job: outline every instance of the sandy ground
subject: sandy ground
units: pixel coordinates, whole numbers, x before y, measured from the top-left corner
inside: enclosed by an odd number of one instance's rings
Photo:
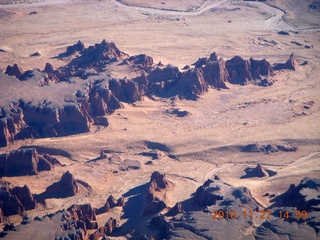
[[[319,66],[320,50],[319,13],[309,12],[296,0],[289,4],[279,1],[272,1],[278,8],[261,3],[224,0],[216,1],[188,1],[181,7],[181,1],[155,1],[154,6],[148,1],[113,0],[91,1],[44,0],[31,4],[0,5],[0,9],[15,14],[0,18],[0,68],[5,69],[8,64],[18,63],[23,69],[43,68],[46,62],[50,62],[56,67],[63,65],[61,61],[51,58],[64,51],[66,47],[81,39],[87,46],[105,39],[114,42],[123,51],[131,55],[145,53],[153,57],[156,62],[170,63],[179,67],[190,64],[214,51],[226,59],[239,55],[246,58],[253,57],[259,59],[266,58],[272,63],[285,61],[293,52],[300,63],[308,61],[308,65],[298,67],[296,72],[280,72],[274,77],[278,80],[273,86],[266,88],[254,86],[232,86],[227,90],[219,91],[212,89],[197,101],[159,99],[155,101],[147,98],[132,105],[127,105],[108,117],[110,124],[108,128],[94,127],[90,133],[58,138],[20,141],[9,147],[0,150],[4,152],[26,145],[38,145],[66,150],[72,155],[71,159],[59,157],[66,165],[36,176],[5,178],[15,185],[27,184],[33,193],[41,193],[52,181],[57,181],[66,170],[70,170],[76,177],[89,183],[92,187],[92,192],[84,192],[72,198],[49,200],[47,212],[51,212],[75,203],[91,202],[96,208],[104,203],[107,195],[113,194],[117,197],[138,186],[147,183],[152,172],[156,170],[167,174],[168,179],[174,183],[174,189],[168,199],[169,204],[189,198],[191,193],[207,179],[216,174],[232,185],[243,185],[249,187],[254,197],[264,206],[269,206],[269,200],[261,196],[266,192],[278,194],[287,189],[291,183],[297,184],[305,176],[320,177],[320,137]],[[297,152],[264,154],[240,152],[241,147],[250,143],[287,141],[298,146]],[[140,160],[142,169],[113,173],[117,166],[105,160],[87,162],[99,156],[99,150],[114,150],[123,159]],[[177,159],[167,157],[154,161],[154,165],[144,165],[150,158],[136,154],[149,150],[145,141],[161,143],[169,154],[175,155]],[[240,179],[246,166],[254,166],[258,163],[278,173],[275,177],[258,179]],[[170,109],[186,110],[190,114],[181,118],[168,113]],[[278,30],[291,31],[289,36],[279,35]],[[311,101],[315,102],[308,110],[303,107]],[[41,53],[41,57],[29,57],[36,51]],[[37,210],[30,214],[43,214]]]

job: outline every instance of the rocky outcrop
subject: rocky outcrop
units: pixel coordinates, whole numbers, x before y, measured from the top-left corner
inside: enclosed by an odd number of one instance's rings
[[[285,63],[281,63],[275,64],[275,67],[274,65],[273,70],[284,70],[282,69],[290,70],[294,70],[295,72],[296,68],[297,64],[298,66],[297,62],[294,57],[294,54],[291,54],[289,58]]]
[[[161,232],[164,236],[162,237],[165,237],[169,235],[174,228],[174,225],[168,221],[166,219],[164,215],[159,215],[161,216],[156,216],[151,219],[149,223],[149,227],[155,228],[161,231]]]
[[[203,207],[214,205],[216,204],[217,200],[221,200],[224,198],[219,194],[214,194],[214,191],[216,191],[220,190],[220,186],[219,188],[218,186],[212,189],[212,192],[206,190],[211,190],[210,185],[210,184],[214,182],[212,180],[208,180],[202,185],[204,186],[200,186],[196,191],[193,198],[195,203],[200,206]]]
[[[143,213],[144,216],[156,213],[166,208],[165,197],[165,195],[169,186],[169,183],[166,178],[165,175],[156,171],[152,173],[147,192],[145,197],[147,205],[146,206]]]
[[[30,102],[26,102],[21,99],[9,108],[11,110],[3,110],[5,113],[0,122],[0,146],[7,146],[11,141],[28,138],[39,137],[53,137],[67,135],[89,131],[93,120],[89,114],[85,104],[79,103],[67,103],[62,107],[56,107],[50,106],[50,101],[44,101],[42,104],[34,105]]]
[[[173,88],[175,92],[173,95],[177,95],[181,98],[188,99],[196,100],[198,96],[202,94],[207,91],[208,91],[208,85],[203,76],[203,71],[200,69],[194,68],[196,69],[191,69],[181,74],[181,77],[176,86]]]
[[[242,149],[241,151],[244,152],[255,152],[268,153],[266,154],[271,153],[282,151],[288,152],[297,150],[297,147],[291,145],[286,143],[282,144],[271,144],[273,143],[267,144],[259,143],[255,143],[253,144],[249,144]]]
[[[320,206],[320,197],[319,193],[320,185],[320,179],[314,179],[306,177],[295,187],[295,184],[291,184],[288,190],[282,194],[278,196],[272,200],[273,204],[272,207],[295,207],[299,210],[304,210],[308,212],[313,211],[320,211],[319,204]]]
[[[21,78],[21,77],[24,73],[24,71],[16,64],[15,64],[12,66],[9,65],[6,70],[5,73],[9,75],[10,76],[14,76],[19,79]]]
[[[117,228],[118,224],[117,220],[113,218],[110,218],[105,224],[103,227],[101,227],[95,232],[89,235],[89,240],[98,240],[102,237],[106,235],[107,236],[108,236]]]
[[[83,237],[79,239],[87,239],[88,231],[91,230],[98,229],[98,225],[94,209],[92,208],[90,204],[83,204],[81,205],[75,204],[73,205],[67,209],[66,213],[63,214],[60,220],[61,222],[61,230],[64,231],[77,230],[81,232],[81,237]]]
[[[0,186],[0,211],[2,212],[3,216],[8,216],[17,214],[21,215],[27,210],[35,209],[37,205],[37,204],[34,198],[33,194],[31,194],[30,190],[27,185],[26,185],[22,187],[18,187],[10,188],[8,184],[1,183]]]
[[[244,170],[246,174],[240,177],[241,178],[251,178],[256,177],[260,178],[265,177],[271,177],[277,174],[277,172],[270,170],[266,169],[259,164],[257,164],[257,166],[253,168],[249,167]]]
[[[113,112],[117,109],[121,108],[122,106],[120,102],[116,96],[115,96],[109,88],[100,81],[96,81],[93,83],[91,83],[89,93],[89,98],[88,100],[92,109],[92,111],[91,116],[95,117],[100,116],[104,116]]]
[[[182,206],[181,202],[177,202],[174,207],[173,207],[169,210],[167,214],[173,216],[178,215],[176,214],[182,213],[184,212]]]
[[[76,181],[73,176],[68,170],[66,173],[64,173],[60,180],[61,181],[56,182],[46,188],[45,194],[47,197],[48,198],[62,198],[67,197],[74,196],[78,193],[79,189],[79,188]]]
[[[54,164],[61,164],[57,159],[52,157],[48,155],[44,155],[42,156],[37,153],[36,149],[32,148],[24,148],[13,151],[9,153],[3,154],[0,155],[0,176],[11,176],[32,175],[36,175],[40,171],[51,170]]]
[[[125,205],[124,200],[124,198],[122,197],[118,198],[120,199],[115,199],[111,194],[107,199],[107,200],[104,206],[100,207],[102,208],[97,209],[97,214],[99,214],[107,212],[111,209],[115,207],[123,207]]]
[[[130,63],[136,66],[145,67],[152,67],[154,63],[153,60],[153,58],[144,54],[140,54],[138,55],[132,56],[126,59],[130,62]]]
[[[203,73],[205,81],[210,85],[217,88],[227,88],[226,83],[229,79],[229,74],[225,66],[225,62],[221,57],[218,61],[217,59],[216,61],[217,57],[210,57],[211,61],[207,62],[205,66],[203,68]]]
[[[80,56],[73,59],[63,70],[68,73],[72,76],[81,76],[81,69],[87,69],[92,68],[99,72],[103,71],[105,65],[114,62],[118,61],[128,56],[128,55],[118,49],[114,43],[109,43],[104,40],[100,44],[96,44],[87,48],[83,49]]]
[[[213,205],[217,205],[222,207],[225,206],[233,207],[234,210],[240,206],[244,206],[257,212],[261,206],[259,203],[254,200],[249,189],[245,187],[239,187],[235,188],[224,182],[220,180],[214,180],[208,179],[204,184],[197,189],[193,197],[193,202],[197,205],[203,208]]]
[[[214,53],[207,57],[201,58],[195,63],[195,67],[182,72],[178,68],[171,65],[164,66],[160,63],[155,66],[152,57],[142,54],[129,56],[118,49],[114,43],[109,43],[104,40],[102,42],[85,48],[84,44],[80,41],[73,45],[68,47],[66,52],[57,57],[64,57],[73,55],[73,59],[66,65],[56,69],[48,62],[43,71],[37,69],[22,71],[16,64],[7,68],[6,74],[13,76],[22,81],[34,82],[43,89],[50,87],[61,86],[66,83],[70,91],[63,96],[51,96],[44,100],[39,100],[21,99],[5,106],[0,109],[0,147],[6,146],[15,140],[30,138],[63,136],[73,134],[81,133],[89,131],[92,124],[108,126],[108,119],[104,116],[110,114],[115,110],[122,107],[121,102],[131,103],[142,100],[145,95],[150,96],[155,95],[160,97],[188,99],[195,100],[211,87],[218,88],[228,88],[227,83],[245,85],[250,83],[262,86],[268,86],[273,84],[273,72],[282,69],[295,69],[296,63],[292,54],[285,64],[276,64],[273,68],[266,59],[258,60],[251,58],[247,60],[237,56],[229,60],[225,61]],[[118,79],[112,78],[108,66],[122,60],[122,64],[114,64],[112,68],[116,68],[120,65],[126,64],[128,69],[141,74],[130,79]]]
[[[143,99],[142,93],[141,93],[137,82],[131,81],[133,80],[124,79],[118,80],[114,79],[109,82],[109,88],[117,99],[124,102],[132,103]]]
[[[235,56],[235,57],[227,61],[226,62],[226,67],[229,73],[230,78],[229,82],[233,84],[237,84],[244,85],[249,84],[253,79],[250,70],[250,63],[249,61],[244,59],[239,56]]]
[[[68,46],[66,52],[67,55],[71,55],[77,52],[81,52],[86,49],[85,48],[85,47],[83,43],[79,40],[77,43],[71,46]]]

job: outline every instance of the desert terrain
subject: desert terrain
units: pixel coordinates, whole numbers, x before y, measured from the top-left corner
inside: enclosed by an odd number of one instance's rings
[[[320,199],[320,104],[319,100],[320,80],[320,2],[315,0],[253,1],[219,0],[163,0],[159,1],[131,0],[62,0],[12,1],[0,1],[0,114],[4,123],[0,126],[4,136],[0,150],[0,184],[1,188],[0,201],[0,236],[6,239],[232,239],[319,239]],[[259,67],[259,82],[253,79],[238,83],[232,76],[231,72],[241,75],[232,60],[235,55],[247,60],[243,67],[255,64],[250,58],[268,60],[268,73],[264,74]],[[151,86],[151,76],[157,80],[157,68],[180,72],[177,85],[159,90],[158,80]],[[235,210],[240,216],[245,209],[254,211],[254,217],[242,219],[212,219],[212,211],[222,209]],[[220,64],[220,80],[211,84],[206,79],[205,73],[213,52],[218,56],[213,62]],[[7,162],[26,158],[37,161],[38,168],[26,173],[26,165],[11,169]],[[28,209],[13,188],[27,186],[34,206]],[[75,209],[88,203],[93,213],[82,219]],[[101,49],[114,58],[91,64]],[[198,78],[192,90],[179,83],[184,79],[189,80],[195,73]],[[25,207],[12,212],[16,205],[4,205],[8,195]],[[61,124],[50,129],[46,124],[54,114]],[[259,211],[272,210],[270,219],[259,219]],[[279,219],[279,208],[291,212],[289,219]],[[44,109],[41,130],[36,130],[40,109]],[[295,213],[304,210],[308,212],[308,218],[297,219]],[[19,120],[14,119],[14,131],[10,131],[9,118],[19,114]],[[147,76],[148,84],[137,86],[141,76]],[[135,89],[124,90],[128,80],[135,83]],[[60,181],[62,175],[70,182],[49,186]],[[68,183],[72,185],[71,192],[61,192]],[[207,58],[202,64],[195,64],[199,58]],[[85,227],[74,224],[77,220],[85,223]],[[10,72],[6,66],[19,66]],[[244,201],[235,192],[239,192],[248,200]],[[129,57],[144,54],[142,64],[139,57]],[[107,200],[111,195],[120,201]],[[260,84],[266,77],[266,85]],[[35,129],[22,131],[31,126]],[[64,175],[69,171],[73,176]],[[121,86],[114,87],[119,81]]]

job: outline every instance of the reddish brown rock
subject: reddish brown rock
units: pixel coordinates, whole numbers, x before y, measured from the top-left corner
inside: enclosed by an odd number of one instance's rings
[[[34,175],[38,173],[38,165],[39,161],[38,159],[38,155],[35,149],[18,149],[20,150],[13,151],[7,154],[1,154],[0,157],[0,176],[13,176],[30,175]]]
[[[115,96],[115,97],[121,101],[131,103],[141,100],[143,97],[138,85],[138,83],[131,80],[129,80],[125,78],[126,79],[117,80],[115,79],[109,82],[109,87],[112,92]]]
[[[61,198],[67,197],[74,196],[78,193],[79,189],[77,183],[72,174],[68,171],[65,173],[64,173],[60,180],[60,181],[54,183],[48,187],[47,188],[45,192],[45,193],[48,197]]]
[[[319,204],[320,206],[320,198],[319,193],[320,183],[320,179],[313,179],[306,177],[297,185],[291,184],[288,190],[282,194],[273,199],[274,200],[270,201],[275,203],[271,207],[295,207],[300,211],[304,210],[308,212],[315,211],[320,211]]]
[[[16,78],[20,79],[24,72],[17,64],[15,64],[12,66],[8,65],[5,73],[11,76],[15,76]]]
[[[26,184],[24,187],[18,187],[10,188],[8,184],[7,184],[3,182],[0,185],[0,210],[3,214],[4,216],[8,216],[17,214],[21,215],[27,210],[35,209],[37,205],[33,195],[30,191]]]
[[[108,236],[117,228],[118,224],[117,220],[113,218],[110,218],[105,224],[103,227],[101,227],[95,232],[89,235],[89,240],[98,240],[105,235]]]
[[[208,91],[208,85],[205,81],[203,77],[203,71],[200,69],[191,69],[186,72],[182,73],[181,78],[177,85],[175,89],[177,92],[176,96],[177,95],[182,98],[196,100],[198,96],[202,94],[207,91]]]
[[[152,173],[152,174],[148,189],[146,195],[146,200],[147,204],[144,210],[143,215],[148,215],[156,213],[162,210],[166,207],[165,199],[165,195],[167,191],[167,187],[169,186],[169,182],[166,179],[165,175],[156,171]]]
[[[140,54],[138,55],[132,56],[127,59],[130,63],[135,65],[139,65],[143,67],[151,67],[153,64],[153,58],[144,54]]]
[[[71,55],[77,52],[82,52],[85,48],[84,44],[79,40],[77,43],[71,46],[68,46],[66,52],[67,55]]]
[[[212,183],[214,182],[211,180],[207,180],[204,184],[197,189],[193,197],[195,203],[198,205],[203,207],[212,205],[216,204],[217,199],[218,200],[222,200],[223,198],[223,196],[218,195],[220,194],[215,194],[207,190],[211,182]]]
[[[64,223],[62,224],[62,228],[64,231],[71,230],[75,229],[84,231],[82,235],[86,236],[88,232],[88,230],[97,229],[98,229],[98,224],[96,221],[96,217],[94,209],[91,206],[91,204],[85,204],[77,205],[79,204],[75,204],[73,205],[67,209],[67,213],[63,215],[62,219],[61,219]]]
[[[255,79],[262,79],[263,77],[267,77],[271,75],[272,71],[272,67],[270,63],[265,59],[259,60],[255,60],[252,58],[250,58],[250,64],[251,70],[250,68],[252,78]]]
[[[86,48],[81,51],[81,56],[73,59],[63,70],[68,73],[68,75],[76,76],[80,76],[79,72],[80,73],[82,69],[87,69],[92,68],[99,72],[103,71],[105,65],[114,62],[118,61],[127,57],[127,54],[119,50],[113,42],[109,43],[104,40],[99,44]]]
[[[181,73],[177,67],[173,67],[172,65],[168,65],[168,66],[164,68],[160,68],[158,67],[151,72],[150,73],[147,77],[149,82],[151,83],[160,82],[167,82],[167,81],[179,79],[181,75]]]
[[[69,214],[69,217],[74,220],[84,220],[82,219],[87,218],[91,221],[96,221],[96,216],[95,212],[90,203],[86,204],[78,205],[80,204],[74,204],[70,207],[67,210]]]
[[[274,65],[273,70],[281,70],[283,69],[294,70],[295,72],[296,68],[297,64],[298,66],[297,62],[294,57],[294,54],[291,54],[289,58],[285,63],[281,63],[275,64],[275,67]]]
[[[235,56],[235,57],[231,59],[226,61],[226,68],[228,71],[230,78],[230,83],[244,85],[248,84],[249,82],[253,80],[250,70],[250,63],[249,61],[244,59],[239,56]]]
[[[204,80],[210,85],[219,88],[227,88],[226,84],[225,83],[230,80],[229,79],[229,74],[225,66],[225,62],[222,58],[217,61],[213,61],[217,58],[216,54],[209,58],[211,59],[212,58],[213,60],[208,62],[203,68],[203,70]]]

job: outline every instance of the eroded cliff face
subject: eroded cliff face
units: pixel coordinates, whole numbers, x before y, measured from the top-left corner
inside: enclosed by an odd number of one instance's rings
[[[18,187],[10,188],[9,184],[5,183],[1,182],[3,183],[0,183],[0,211],[2,214],[2,216],[9,216],[18,214],[21,215],[27,210],[35,209],[37,205],[33,195],[30,191],[27,185],[26,185],[22,187]]]
[[[238,56],[226,61],[218,57],[216,53],[212,53],[209,58],[204,57],[193,63],[194,67],[182,72],[176,67],[170,65],[164,66],[160,63],[155,65],[152,57],[143,54],[130,56],[119,50],[114,43],[103,41],[87,48],[81,41],[72,46],[68,47],[65,53],[61,53],[57,58],[62,58],[72,56],[72,60],[66,65],[56,69],[48,62],[43,70],[37,69],[24,71],[16,64],[7,67],[5,74],[0,73],[0,80],[4,84],[11,85],[15,89],[28,86],[30,91],[36,91],[34,96],[23,92],[11,99],[2,99],[0,107],[0,147],[5,147],[14,140],[39,137],[53,137],[81,133],[90,131],[92,124],[108,126],[108,122],[105,116],[122,107],[121,102],[133,103],[142,100],[144,96],[177,97],[184,99],[195,100],[210,88],[228,88],[228,84],[238,84],[242,85],[253,84],[261,86],[269,86],[273,84],[276,71],[287,69],[295,71],[297,64],[292,54],[286,63],[271,65],[266,59],[258,60],[251,58],[247,60]],[[111,74],[113,70],[124,67],[129,71],[136,73],[136,77],[128,78],[112,78]],[[12,96],[4,92],[5,97],[12,98]]]
[[[40,171],[47,171],[53,168],[55,164],[60,164],[58,160],[48,155],[41,155],[33,148],[24,148],[20,149],[4,154],[0,154],[0,177],[5,176],[13,176],[32,175],[36,175]]]
[[[145,196],[146,202],[146,206],[143,213],[144,216],[154,214],[161,211],[162,210],[167,207],[167,206],[165,202],[165,196],[168,190],[170,184],[165,175],[156,171],[152,173],[148,188],[148,189]]]

